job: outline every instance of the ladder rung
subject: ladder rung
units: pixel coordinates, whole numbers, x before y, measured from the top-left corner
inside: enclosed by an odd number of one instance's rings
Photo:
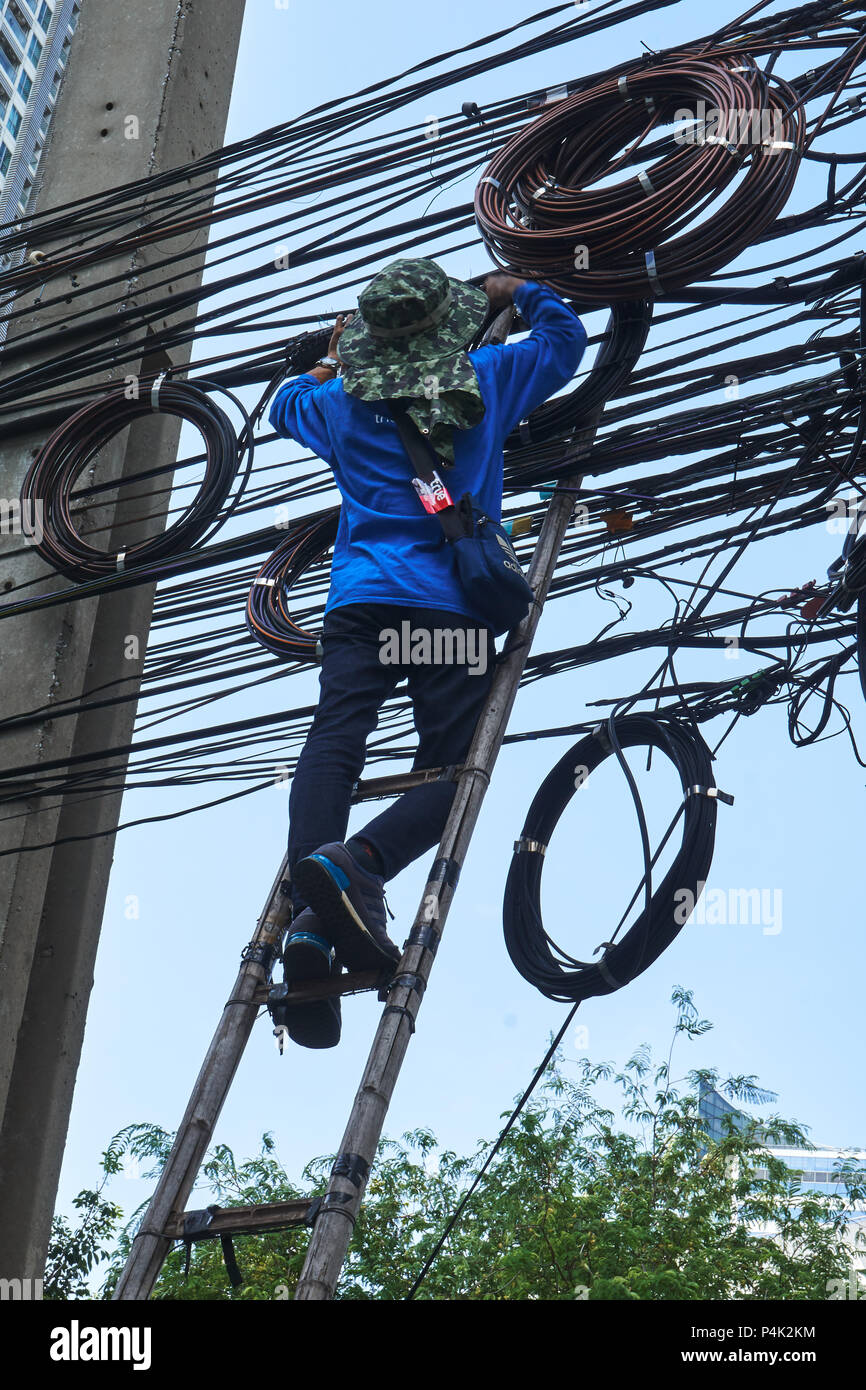
[[[355,785],[352,795],[352,802],[384,798],[396,795],[431,781],[438,780],[443,772],[448,771],[454,779],[462,772],[462,765],[458,765],[453,768],[424,769],[372,779],[360,779]]]
[[[249,1206],[242,1206],[220,1209],[213,1213],[209,1222],[204,1226],[198,1218],[192,1225],[192,1230],[185,1231],[186,1217],[203,1218],[204,1213],[197,1212],[186,1213],[168,1222],[164,1232],[165,1236],[173,1240],[189,1239],[195,1241],[226,1235],[252,1234],[283,1229],[305,1224],[313,1198],[303,1198],[288,1201]]]
[[[337,995],[341,995],[376,989],[388,982],[382,971],[372,970],[370,971],[345,973],[320,980],[312,981],[299,985],[280,996],[274,1002],[291,1004],[308,1002]],[[254,1002],[261,1004],[267,1003],[270,998],[274,987],[265,985],[260,987],[256,992]]]

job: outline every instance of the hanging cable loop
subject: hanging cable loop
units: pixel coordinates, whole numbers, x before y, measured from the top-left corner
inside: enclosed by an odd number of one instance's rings
[[[669,718],[632,713],[608,722],[573,746],[547,775],[533,800],[512,857],[504,895],[503,920],[506,948],[518,972],[548,998],[571,1003],[620,989],[649,967],[678,935],[707,879],[713,855],[717,799],[733,800],[713,785],[711,750],[694,727]],[[672,762],[682,782],[682,800],[654,856],[647,856],[643,880],[632,901],[643,888],[647,899],[643,910],[618,942],[616,932],[596,950],[603,952],[599,961],[579,961],[556,945],[543,926],[540,902],[542,873],[548,854],[528,851],[530,846],[549,846],[553,831],[579,785],[583,788],[594,770],[627,747],[656,748]],[[651,871],[679,820],[683,819],[681,844],[664,879],[652,891]],[[636,800],[639,817],[643,821],[640,803]]]

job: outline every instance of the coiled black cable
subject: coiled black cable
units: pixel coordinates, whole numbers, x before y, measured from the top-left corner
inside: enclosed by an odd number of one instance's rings
[[[306,631],[293,621],[287,605],[288,595],[292,586],[316,560],[323,557],[336,539],[340,513],[338,507],[323,515],[296,525],[279,547],[268,557],[252,584],[247,600],[246,619],[249,632],[267,650],[284,660],[319,661],[321,654],[321,646],[317,635]]]
[[[227,414],[210,399],[203,387],[229,393],[216,383],[202,382],[195,384],[148,376],[140,379],[137,399],[128,399],[125,387],[113,390],[84,405],[56,428],[30,466],[21,488],[22,508],[40,518],[42,534],[35,548],[52,567],[78,583],[112,574],[125,569],[157,570],[161,561],[189,550],[194,544],[213,535],[235,510],[246,486],[252,465],[253,443],[249,417],[234,396],[230,396],[244,416],[245,424],[240,440]],[[77,530],[71,504],[88,493],[73,494],[74,485],[97,454],[122,429],[154,412],[174,414],[195,427],[202,436],[205,453],[205,476],[194,497],[178,519],[157,536],[108,551],[92,546]],[[242,482],[229,507],[224,509],[245,450],[247,462]],[[94,491],[106,490],[102,483]]]
[[[707,878],[713,855],[717,798],[733,800],[713,786],[711,751],[695,728],[672,719],[632,713],[602,725],[571,748],[552,769],[534,797],[515,848],[505,888],[503,919],[506,948],[518,972],[548,998],[563,1002],[578,1001],[620,989],[653,963],[678,934],[693,906]],[[568,955],[545,933],[540,910],[541,878],[545,851],[562,813],[576,790],[607,757],[618,754],[616,744],[621,748],[640,746],[657,749],[671,760],[680,777],[684,798],[651,861],[645,827],[640,814],[646,862],[643,882],[647,899],[643,910],[619,942],[604,942],[604,953],[598,962],[582,962]],[[683,819],[682,843],[663,881],[651,892],[650,872],[681,815]]]

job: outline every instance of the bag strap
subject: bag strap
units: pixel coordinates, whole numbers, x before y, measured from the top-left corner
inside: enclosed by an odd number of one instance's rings
[[[437,516],[447,541],[452,541],[465,537],[467,532],[463,519],[436,467],[439,460],[428,439],[424,437],[404,406],[397,401],[389,399],[381,402],[394,420],[413,469],[412,482],[425,510],[430,514]]]

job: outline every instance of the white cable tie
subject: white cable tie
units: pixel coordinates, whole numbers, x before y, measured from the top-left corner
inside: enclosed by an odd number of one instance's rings
[[[276,584],[276,580],[272,578],[267,578],[257,577],[254,581],[255,584],[263,586],[272,587]]]
[[[151,391],[151,410],[156,411],[160,410],[159,401],[159,394],[161,386],[166,376],[166,372],[162,371],[153,384]]]
[[[645,260],[647,271],[654,294],[661,296],[665,293],[658,275],[655,256],[655,250],[645,252]]]
[[[317,662],[321,662],[323,657],[324,651],[321,641],[317,640],[315,650],[315,658]]]
[[[625,102],[633,100],[628,89],[628,80],[626,75],[622,75],[618,80],[618,84],[617,85],[619,94]]]
[[[773,149],[789,149],[793,150],[795,147],[793,141],[776,141],[771,140],[763,142],[763,143],[766,148]]]
[[[479,184],[488,183],[494,186],[497,190],[502,191],[502,185],[499,180],[491,176],[484,176],[479,180]]]
[[[654,98],[650,97],[645,97],[644,100],[650,114],[654,114],[656,111],[656,104]]]
[[[564,98],[568,95],[568,91],[567,84],[561,84],[545,91],[545,95],[544,104],[546,105]]]
[[[656,192],[648,174],[644,169],[638,175],[638,180],[646,193],[648,194],[652,194]]]
[[[116,560],[116,572],[120,572],[124,570],[125,564],[126,548],[117,553]]]

